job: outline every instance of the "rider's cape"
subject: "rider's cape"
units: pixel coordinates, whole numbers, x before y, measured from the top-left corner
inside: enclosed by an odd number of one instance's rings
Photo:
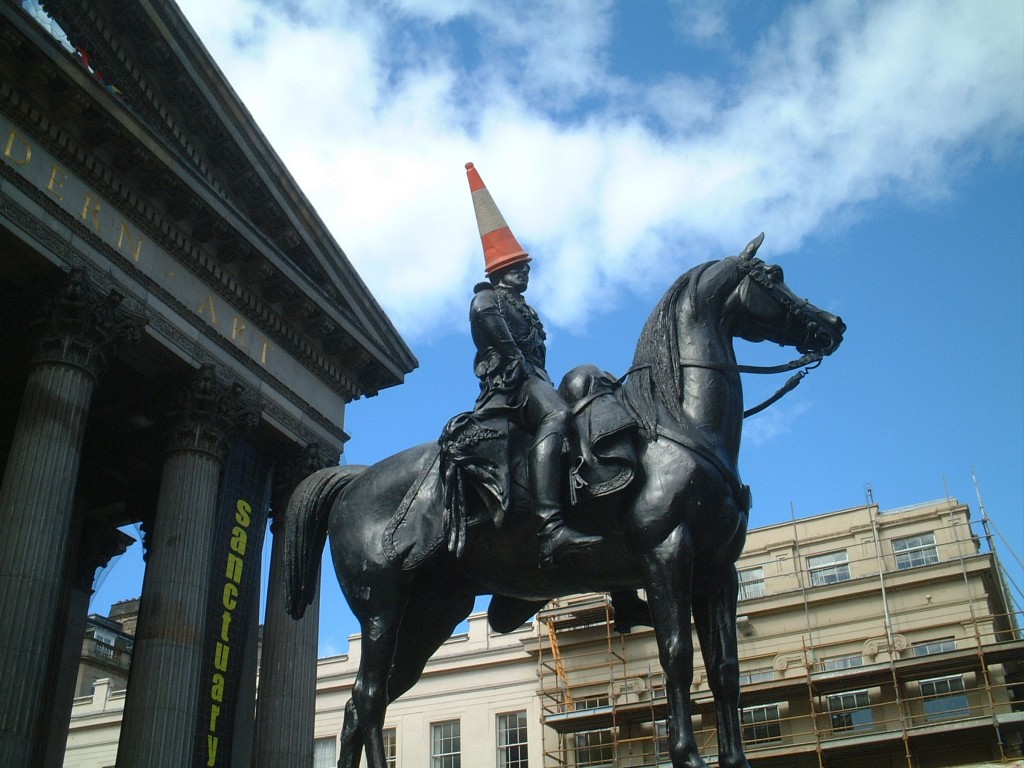
[[[500,529],[513,504],[513,481],[526,487],[527,460],[518,452],[528,450],[529,440],[513,440],[510,423],[512,408],[496,407],[461,413],[449,421],[438,440],[438,450],[424,456],[415,480],[386,530],[384,548],[389,559],[407,569],[415,568],[442,545],[461,556],[468,526],[489,520]],[[618,398],[618,380],[594,366],[585,365],[572,370],[563,380],[558,390],[572,408],[574,428],[571,442],[571,476],[566,478],[567,496],[574,504],[585,499],[614,494],[628,487],[636,475],[637,459],[634,438],[639,425]],[[443,516],[436,515],[437,508],[443,508]],[[482,503],[473,503],[474,496]]]

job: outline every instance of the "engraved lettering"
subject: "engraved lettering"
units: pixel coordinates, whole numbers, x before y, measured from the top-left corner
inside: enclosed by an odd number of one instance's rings
[[[82,221],[88,221],[91,217],[95,231],[100,234],[102,227],[100,218],[101,202],[94,202],[89,194],[86,194],[83,205],[81,216]]]
[[[236,315],[233,319],[232,331],[231,338],[240,348],[245,349],[247,345],[246,342],[246,335],[247,327],[245,322]]]
[[[4,154],[14,165],[23,166],[28,164],[31,160],[32,151],[31,145],[14,130],[11,130],[5,147]],[[14,143],[18,141],[18,146]]]
[[[52,166],[47,189],[58,201],[63,201],[64,197],[63,191],[64,183],[67,178],[67,173],[57,165]]]
[[[217,323],[216,307],[213,295],[209,295],[203,303],[198,309],[197,311],[200,315],[209,314],[209,322],[216,327]]]
[[[118,249],[122,249],[126,242],[131,246],[134,242],[134,249],[131,253],[132,257],[135,262],[139,262],[144,238],[140,235],[137,240],[133,239],[130,228],[127,222],[122,222],[117,245]]]

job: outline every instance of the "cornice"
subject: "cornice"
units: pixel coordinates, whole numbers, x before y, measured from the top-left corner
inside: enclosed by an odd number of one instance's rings
[[[78,139],[52,120],[24,93],[0,74],[0,108],[23,127],[28,135],[60,160],[65,166],[114,203],[155,243],[170,253],[219,295],[252,315],[269,337],[316,373],[318,377],[349,401],[363,394],[374,394],[391,374],[375,365],[375,360],[328,317],[320,314],[315,303],[293,287],[290,308],[306,327],[319,332],[321,345],[314,344],[298,331],[268,302],[222,263],[215,259],[180,227],[169,219],[150,202],[151,196],[141,194],[125,181],[120,172],[101,159]],[[22,183],[27,193],[85,236],[95,239],[89,229],[60,209],[46,196]],[[258,272],[261,265],[258,251],[250,250],[241,259],[250,263],[249,272]],[[142,162],[141,149],[133,154]],[[345,368],[355,368],[355,375],[348,373]],[[278,290],[288,291],[284,283]],[[345,365],[336,361],[345,358]]]
[[[92,0],[47,0],[44,4],[73,39],[88,42],[91,60],[122,93],[121,101],[218,195],[223,203],[235,207],[241,217],[254,224],[283,257],[311,279],[340,316],[331,323],[346,330],[377,357],[395,383],[416,366],[416,361],[308,202],[178,10],[170,4]],[[269,283],[286,276],[267,273],[264,282]],[[192,137],[196,137],[205,145],[199,148]]]

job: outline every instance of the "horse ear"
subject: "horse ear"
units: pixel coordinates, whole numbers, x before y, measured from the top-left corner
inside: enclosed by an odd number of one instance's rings
[[[740,255],[740,259],[748,260],[754,257],[757,251],[764,239],[764,233],[762,232],[749,243]]]

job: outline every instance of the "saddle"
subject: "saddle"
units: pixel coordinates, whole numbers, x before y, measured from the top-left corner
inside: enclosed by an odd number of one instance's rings
[[[416,478],[384,532],[384,550],[389,559],[406,570],[414,569],[444,544],[459,557],[463,552],[468,527],[488,521],[500,529],[508,513],[520,514],[529,503],[526,453],[531,441],[512,422],[514,407],[494,407],[458,414],[444,426],[436,450],[423,457]],[[639,426],[618,398],[618,382],[615,377],[590,364],[575,368],[563,378],[558,391],[573,410],[573,426],[569,443],[571,452],[565,497],[574,506],[585,500],[620,493],[629,487],[636,475],[638,463],[634,439]]]
[[[558,388],[559,393],[571,407],[573,413],[571,483],[570,487],[572,504],[577,504],[581,497],[585,499],[611,495],[626,489],[634,479],[638,462],[634,437],[638,429],[638,422],[629,412],[618,397],[619,381],[612,375],[592,365],[586,364],[575,368],[565,375]]]

